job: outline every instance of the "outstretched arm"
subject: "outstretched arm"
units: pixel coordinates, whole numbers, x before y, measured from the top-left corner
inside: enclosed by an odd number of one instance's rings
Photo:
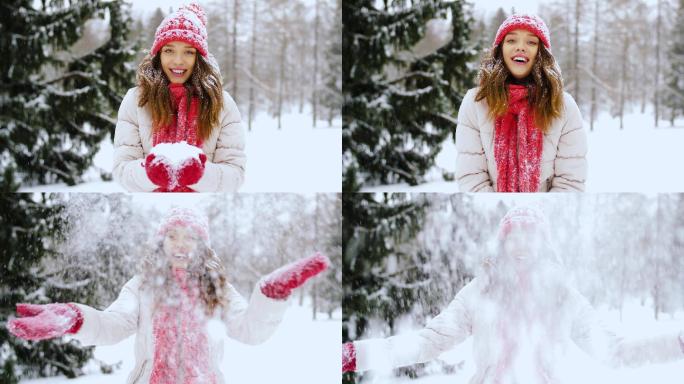
[[[59,337],[68,334],[73,334],[79,331],[83,323],[83,313],[72,303],[62,303],[39,305],[23,303],[16,304],[16,311],[19,318],[9,320],[8,325],[8,330],[16,336],[28,340],[42,340]]]
[[[596,311],[584,297],[576,293],[576,299],[578,303],[578,310],[573,321],[572,338],[579,347],[590,355],[613,367],[625,366],[637,366],[650,363],[660,363],[684,358],[684,334],[668,334],[660,336],[630,340],[624,339],[617,336],[605,327],[598,317]]]
[[[472,333],[472,326],[466,303],[466,296],[471,294],[472,290],[476,288],[472,282],[463,288],[451,302],[440,314],[428,322],[422,330],[416,332],[384,338],[380,338],[357,341],[343,345],[343,372],[376,369],[384,370],[428,361],[437,357],[443,352],[464,341]]]
[[[58,337],[69,334],[86,345],[103,345],[114,344],[132,334],[136,331],[138,318],[138,300],[139,278],[132,279],[125,285],[116,301],[103,311],[81,304],[51,304],[43,305],[17,304],[17,314],[22,317],[8,321],[8,328],[15,336],[30,340],[41,340]]]
[[[228,300],[228,307],[224,314],[224,320],[230,337],[247,344],[259,344],[266,341],[276,330],[289,303],[287,299],[290,295],[292,290],[302,285],[305,281],[326,269],[329,264],[328,258],[318,253],[312,256],[286,265],[264,277],[255,289],[248,303],[233,287],[229,285]]]

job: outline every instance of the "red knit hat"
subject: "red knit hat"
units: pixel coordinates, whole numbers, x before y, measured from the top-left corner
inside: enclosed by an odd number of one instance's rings
[[[497,31],[493,46],[495,47],[500,44],[506,35],[510,32],[517,29],[524,29],[536,35],[542,42],[547,49],[551,50],[549,30],[543,20],[539,17],[535,15],[519,14],[515,14],[508,17],[501,25]]]
[[[166,44],[173,41],[182,41],[194,46],[205,59],[208,55],[207,30],[206,28],[207,20],[205,13],[198,4],[193,2],[192,4],[182,6],[175,12],[165,18],[158,27],[155,33],[155,38],[151,50],[152,57]]]
[[[546,236],[548,236],[548,225],[546,217],[542,211],[532,206],[521,206],[519,207],[515,207],[508,211],[506,215],[501,219],[499,229],[499,238],[503,240],[510,232],[513,227],[518,226],[518,227],[534,229],[539,231]]]
[[[173,227],[180,226],[192,229],[208,246],[210,244],[209,233],[209,227],[207,218],[203,214],[187,208],[172,208],[160,224],[157,232],[157,236],[162,237]]]

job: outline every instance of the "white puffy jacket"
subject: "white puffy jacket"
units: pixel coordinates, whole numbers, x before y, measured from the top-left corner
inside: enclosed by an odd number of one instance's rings
[[[199,182],[189,187],[198,192],[234,192],[243,184],[246,159],[244,151],[245,145],[245,134],[241,122],[241,115],[235,103],[229,94],[223,91],[223,108],[219,117],[220,128],[215,128],[203,144],[202,149],[207,156],[204,175]],[[152,147],[152,115],[146,107],[142,108],[138,106],[138,87],[129,90],[125,96],[119,109],[114,141],[114,154],[113,177],[129,192],[150,192],[157,188],[147,177],[143,164]]]
[[[499,314],[492,308],[483,294],[478,279],[474,279],[460,291],[447,307],[437,316],[429,321],[422,330],[386,338],[368,339],[354,342],[356,353],[356,367],[358,371],[373,369],[389,369],[433,360],[443,352],[473,336],[473,357],[477,371],[470,381],[471,384],[493,384],[495,375],[497,351],[503,346],[496,333]],[[574,370],[587,370],[587,364],[576,366],[577,358],[568,360],[568,356],[583,357],[585,362],[602,362],[606,366],[637,365],[649,362],[661,362],[684,358],[684,354],[677,335],[669,335],[648,339],[626,341],[617,337],[602,325],[590,303],[577,291],[571,291],[564,304],[567,315],[563,320],[562,332],[555,335],[556,340],[541,339],[549,346],[544,348],[547,357],[560,350],[562,354],[556,357],[563,362],[569,363],[570,374],[578,374]],[[530,324],[530,329],[534,330],[534,324]]]
[[[485,100],[474,101],[479,88],[474,88],[467,92],[459,108],[456,135],[457,156],[456,175],[461,192],[492,192],[497,190],[497,170],[494,152],[494,122],[488,115],[489,109]],[[539,192],[554,191],[584,191],[587,169],[586,155],[587,151],[587,140],[580,112],[572,96],[564,92],[564,107],[561,117],[553,121],[548,132],[544,134],[541,162]]]
[[[149,291],[141,288],[142,280],[140,276],[135,276],[125,284],[118,297],[109,307],[102,311],[80,304],[76,304],[82,312],[84,320],[81,328],[73,337],[85,345],[106,345],[115,344],[136,332],[135,347],[135,367],[128,377],[127,384],[149,383],[154,355],[153,320],[153,297]],[[289,303],[287,300],[274,300],[263,295],[257,285],[248,303],[232,286],[228,285],[228,308],[220,317],[226,327],[228,336],[238,341],[248,344],[258,344],[267,340],[277,328]],[[222,383],[222,375],[218,367],[223,355],[223,344],[221,340],[210,340],[210,356],[214,357],[211,366]]]

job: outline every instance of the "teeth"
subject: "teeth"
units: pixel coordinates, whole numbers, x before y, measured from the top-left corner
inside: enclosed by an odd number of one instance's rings
[[[172,73],[173,72],[177,74],[182,74],[186,71],[184,70],[180,70],[172,69]]]
[[[516,57],[512,59],[515,61],[520,62],[526,62],[526,59],[522,57]]]

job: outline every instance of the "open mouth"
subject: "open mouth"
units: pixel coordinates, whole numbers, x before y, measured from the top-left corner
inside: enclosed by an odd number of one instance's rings
[[[184,69],[171,69],[171,72],[175,75],[181,77],[188,71]]]
[[[513,61],[518,63],[525,64],[529,61],[529,59],[523,56],[514,56],[512,59]]]

